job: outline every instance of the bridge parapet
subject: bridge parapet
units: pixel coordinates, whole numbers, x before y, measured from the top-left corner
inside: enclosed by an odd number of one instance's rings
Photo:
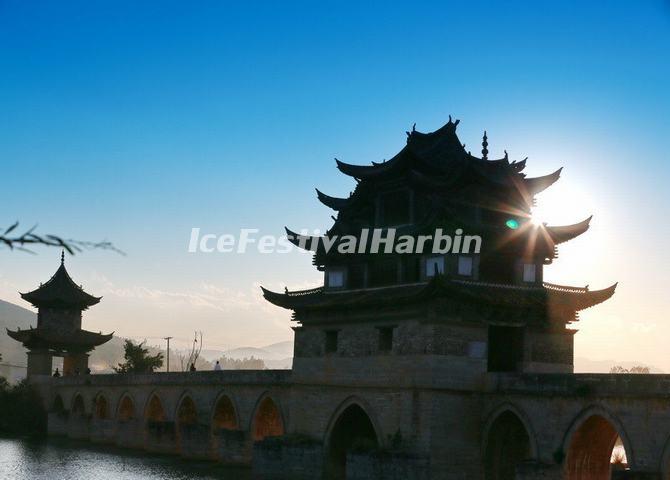
[[[558,395],[585,397],[590,396],[602,397],[667,398],[670,394],[670,375],[665,374],[529,374],[497,373],[487,375],[484,387],[487,393],[547,395],[551,396]]]
[[[229,371],[175,372],[159,372],[147,374],[104,374],[71,376],[49,379],[50,384],[56,387],[61,386],[139,386],[150,385],[155,387],[179,385],[189,386],[198,385],[265,385],[269,386],[278,385],[284,385],[290,383],[291,375],[291,370],[231,370]]]

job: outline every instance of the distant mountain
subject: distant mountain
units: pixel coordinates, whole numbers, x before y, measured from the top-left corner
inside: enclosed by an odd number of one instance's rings
[[[208,361],[212,362],[224,356],[228,358],[239,360],[252,357],[263,360],[267,368],[274,369],[286,369],[291,368],[292,364],[293,350],[293,341],[285,341],[272,344],[262,347],[238,347],[222,350],[209,349],[201,351],[201,356]]]
[[[32,326],[36,326],[37,320],[36,312],[2,300],[0,300],[0,354],[2,354],[2,363],[22,365],[26,365],[26,351],[21,344],[10,338],[6,333],[6,328],[13,329],[19,328],[26,329]]]
[[[276,343],[262,347],[260,348],[263,350],[282,357],[293,357],[294,342],[291,340],[282,342]]]

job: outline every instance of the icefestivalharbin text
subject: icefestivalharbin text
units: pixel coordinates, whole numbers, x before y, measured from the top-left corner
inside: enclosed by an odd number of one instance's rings
[[[260,229],[243,228],[236,234],[226,234],[202,233],[200,228],[192,227],[188,247],[188,253],[245,253],[251,248],[260,253],[288,253],[297,247],[306,252],[322,251],[326,252],[335,251],[340,254],[373,254],[377,253],[420,254],[426,253],[439,254],[453,253],[460,254],[476,254],[480,252],[482,240],[479,235],[468,235],[460,228],[456,229],[453,235],[446,234],[439,228],[431,235],[398,235],[395,228],[361,229],[360,236],[348,235],[320,236],[317,230],[313,236],[302,229],[301,233],[278,236],[274,235],[260,235]]]

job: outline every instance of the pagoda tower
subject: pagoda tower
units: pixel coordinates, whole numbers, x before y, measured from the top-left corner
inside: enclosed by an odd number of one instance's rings
[[[74,282],[64,266],[64,251],[61,255],[61,264],[51,279],[34,290],[26,293],[20,293],[21,297],[38,309],[36,328],[26,330],[6,331],[10,337],[22,343],[28,350],[27,376],[31,377],[37,375],[51,375],[53,356],[63,356],[63,375],[70,375],[79,372],[83,374],[87,369],[89,352],[112,338],[113,333],[108,335],[87,331],[81,328],[83,311],[99,302],[101,298],[90,295]]]
[[[523,173],[527,160],[510,161],[507,154],[500,159],[488,159],[488,138],[484,132],[481,157],[473,156],[455,134],[459,121],[450,119],[443,127],[431,133],[407,132],[407,144],[390,160],[366,166],[353,165],[336,160],[338,169],[356,182],[354,191],[346,198],[331,197],[317,190],[318,199],[337,214],[325,237],[353,236],[365,245],[364,230],[379,229],[417,238],[434,235],[437,228],[454,236],[480,236],[480,252],[433,254],[430,242],[422,252],[409,253],[360,251],[342,254],[337,244],[326,250],[324,240],[287,231],[289,240],[301,247],[317,245],[312,262],[324,275],[324,285],[312,290],[276,292],[263,289],[264,298],[275,305],[294,311],[295,331],[294,376],[356,378],[357,372],[365,368],[387,369],[390,376],[411,366],[444,369],[450,375],[459,371],[471,379],[474,372],[573,372],[574,329],[569,326],[578,320],[578,312],[611,298],[617,284],[601,290],[555,285],[543,282],[543,267],[557,259],[559,245],[587,231],[591,218],[566,226],[538,225],[530,220],[536,196],[559,179],[561,168],[546,176],[530,178]]]

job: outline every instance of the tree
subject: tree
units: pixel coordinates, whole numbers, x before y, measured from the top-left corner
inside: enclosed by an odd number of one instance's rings
[[[633,366],[629,369],[627,369],[619,365],[616,365],[611,368],[609,373],[614,374],[625,374],[629,373],[636,374],[650,374],[650,368],[646,366],[639,365]]]
[[[222,369],[227,370],[263,370],[266,368],[265,364],[263,360],[252,356],[248,358],[239,359],[235,359],[224,356],[222,356],[219,360]]]
[[[197,365],[203,345],[202,338],[203,337],[202,332],[195,331],[194,338],[191,350],[188,357],[186,357],[180,353],[178,355],[180,362],[182,371],[188,371],[191,365]]]
[[[85,249],[100,249],[111,250],[123,255],[123,252],[115,247],[111,242],[107,241],[95,242],[70,239],[64,239],[58,236],[50,234],[39,234],[35,233],[36,225],[20,234],[15,232],[19,225],[17,221],[5,229],[0,229],[0,244],[5,246],[12,250],[16,249],[24,252],[35,253],[26,247],[37,245],[51,247],[58,247],[62,248],[72,255]]]
[[[149,349],[145,347],[146,340],[138,344],[133,343],[132,341],[127,339],[124,345],[124,362],[118,364],[118,367],[114,367],[115,373],[152,373],[163,365],[163,353],[160,352],[155,355],[149,355]]]

